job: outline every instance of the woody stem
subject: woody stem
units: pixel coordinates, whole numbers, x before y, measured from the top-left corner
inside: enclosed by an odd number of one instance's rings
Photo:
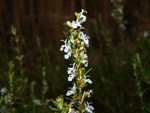
[[[79,98],[80,98],[79,102],[80,106],[80,110],[79,113],[82,113],[82,91],[80,87],[79,89]],[[80,73],[79,66],[78,69],[78,77],[79,81],[78,79],[79,88],[81,84]]]

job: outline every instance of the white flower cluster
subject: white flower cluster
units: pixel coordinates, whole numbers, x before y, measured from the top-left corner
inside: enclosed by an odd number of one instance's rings
[[[114,19],[118,19],[115,21],[122,21],[119,25],[120,28],[124,30],[126,29],[125,25],[123,25],[127,22],[123,22],[123,5],[121,5],[122,0],[110,0],[111,3],[113,3],[114,7],[113,11],[111,15]]]
[[[83,28],[81,24],[86,21],[86,16],[82,14],[85,12],[87,12],[87,11],[82,9],[80,17],[81,17],[81,19],[80,21],[77,17],[76,21],[73,21],[72,23],[69,21],[67,21],[67,25],[75,29],[79,27],[80,29],[84,29],[84,26]]]
[[[7,91],[6,87],[4,87],[0,89],[1,96],[0,101],[2,98],[6,101],[4,102],[11,102],[11,98],[10,93],[7,93]]]
[[[83,66],[88,67],[88,57],[86,53],[86,48],[84,47],[89,47],[89,36],[88,36],[81,31],[85,27],[82,27],[82,23],[86,21],[86,16],[83,14],[86,13],[86,12],[87,11],[82,9],[81,13],[75,13],[75,14],[77,17],[76,21],[71,21],[73,22],[67,21],[67,25],[71,28],[69,38],[68,36],[66,40],[60,40],[64,42],[64,45],[61,45],[60,50],[60,51],[64,51],[65,55],[64,56],[65,59],[69,59],[71,56],[78,62],[72,63],[70,68],[69,66],[67,72],[69,76],[68,77],[68,81],[72,81],[76,78],[77,81],[80,81],[80,84],[77,85],[78,82],[74,82],[72,88],[71,86],[66,94],[68,96],[72,96],[77,97],[75,96],[78,92],[78,87],[84,87],[86,83],[92,84],[92,81],[87,77],[91,77],[88,75],[82,75],[81,77],[81,72],[80,65],[81,67],[83,63]],[[95,109],[94,108],[88,104],[91,104],[87,102],[85,105],[85,111],[91,113],[93,112],[91,111]],[[76,113],[76,110],[74,108],[70,107],[68,113]],[[85,95],[90,96],[93,91],[91,90]]]

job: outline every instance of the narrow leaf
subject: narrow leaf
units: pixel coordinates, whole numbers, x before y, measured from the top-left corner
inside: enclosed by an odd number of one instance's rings
[[[93,69],[91,68],[83,75],[85,75],[91,71]]]
[[[59,111],[57,109],[50,106],[48,107],[53,111]]]
[[[69,40],[69,38],[63,30],[63,32],[64,34],[67,39]]]

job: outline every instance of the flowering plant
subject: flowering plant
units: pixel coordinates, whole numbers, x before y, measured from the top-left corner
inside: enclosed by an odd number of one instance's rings
[[[54,108],[50,106],[51,110],[54,111],[64,113],[86,113],[84,112],[92,113],[94,109],[94,107],[89,104],[93,104],[90,102],[85,101],[86,97],[90,98],[92,93],[93,93],[93,90],[83,91],[83,88],[87,86],[88,84],[92,84],[92,81],[88,78],[91,76],[87,75],[91,69],[90,68],[87,72],[85,68],[89,67],[88,66],[88,57],[86,53],[87,52],[86,48],[89,47],[89,36],[88,36],[81,31],[82,30],[86,28],[82,27],[82,23],[86,21],[86,17],[83,13],[87,13],[86,10],[81,9],[83,10],[79,13],[75,13],[76,17],[77,17],[76,21],[71,21],[73,22],[68,21],[67,24],[70,28],[70,29],[67,33],[64,33],[67,39],[65,40],[60,40],[65,43],[63,44],[65,45],[61,45],[60,50],[65,52],[64,58],[68,60],[71,56],[74,62],[75,63],[70,64],[70,67],[68,67],[68,75],[69,73],[68,80],[69,82],[73,81],[73,87],[70,87],[67,93],[65,95],[71,98],[66,98],[71,101],[69,104],[66,102],[64,102],[64,99],[62,95],[57,98],[56,99],[56,100],[51,99],[54,105],[58,108]]]

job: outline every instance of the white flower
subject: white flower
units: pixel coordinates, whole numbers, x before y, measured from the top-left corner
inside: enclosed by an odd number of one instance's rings
[[[78,27],[82,28],[81,22],[78,20],[78,17],[75,22],[72,23],[72,27],[75,29]]]
[[[123,12],[122,8],[118,7],[120,8],[117,9],[120,14],[123,14]]]
[[[80,32],[79,35],[81,38],[84,44],[88,47],[89,47],[89,37],[87,36],[82,32]]]
[[[74,83],[73,82],[73,87],[69,89],[72,89],[67,91],[69,92],[66,93],[67,96],[73,95],[71,94],[75,93],[76,89],[76,87]]]
[[[124,24],[121,24],[120,27],[125,30],[126,28]]]
[[[86,78],[91,76],[87,75],[87,77],[85,74],[83,80],[88,83],[91,84],[92,84],[92,81],[89,79]]]
[[[148,37],[149,36],[149,32],[148,31],[144,31],[144,32],[143,36],[146,37]]]
[[[90,96],[93,92],[91,89],[88,93],[88,96]]]
[[[75,63],[73,63],[73,67],[68,68],[68,74],[70,74],[68,78],[68,81],[72,81],[74,79],[75,75]]]
[[[8,96],[8,101],[11,102],[11,97],[9,93]]]
[[[86,102],[85,105],[85,110],[89,113],[93,113],[94,107],[89,105],[92,103],[90,102],[91,103]]]
[[[3,96],[6,91],[6,87],[3,87],[0,91]]]
[[[37,99],[32,101],[37,105],[40,105],[41,107],[41,100]]]
[[[87,11],[82,9],[81,14],[81,20],[79,21],[78,17],[75,22],[73,20],[72,27],[72,28],[76,29],[78,27],[81,29],[85,28],[83,27],[82,27],[81,23],[85,22],[86,20],[86,16],[82,14]],[[70,25],[69,21],[68,24],[69,25]]]
[[[88,58],[86,54],[85,55],[84,51],[81,51],[80,53],[82,58],[81,62],[83,63],[86,68],[88,65]]]
[[[61,45],[60,51],[63,51],[66,46],[67,42],[67,38],[64,42],[64,40],[60,40],[62,41],[66,44],[65,45]]]
[[[48,99],[46,99],[46,102],[49,103],[51,101]]]
[[[87,13],[87,11],[83,9],[81,11],[81,17],[82,19],[80,21],[81,23],[86,21],[86,16],[82,14],[85,13],[83,12]]]
[[[67,43],[67,38],[64,42],[64,40],[60,40],[62,41],[66,44],[62,45],[61,46],[60,51],[63,51],[63,49],[66,54],[64,56],[65,59],[69,59],[67,58],[71,57],[71,44],[69,40]]]
[[[112,11],[111,17],[114,17],[115,15],[114,11],[113,13]]]
[[[75,109],[71,108],[70,108],[68,113],[76,113]]]
[[[9,102],[11,102],[11,98],[10,93],[9,94],[4,96],[4,99]]]
[[[82,61],[82,62],[86,68],[87,66],[88,68],[88,61],[87,57],[84,57]]]
[[[73,104],[76,102],[72,101],[69,103]]]

